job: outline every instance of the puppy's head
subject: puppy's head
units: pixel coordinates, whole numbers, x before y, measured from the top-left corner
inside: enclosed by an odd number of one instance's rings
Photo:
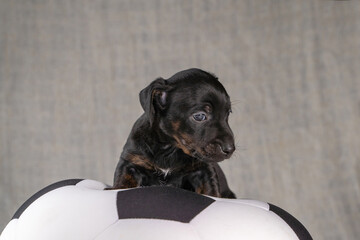
[[[178,73],[166,80],[161,78],[154,81],[146,88],[140,92],[140,102],[152,126],[166,136],[179,148],[186,154],[205,161],[214,161],[218,162],[230,157],[235,150],[233,134],[228,123],[228,118],[231,111],[231,106],[230,99],[225,89],[215,76],[199,69],[190,69]]]

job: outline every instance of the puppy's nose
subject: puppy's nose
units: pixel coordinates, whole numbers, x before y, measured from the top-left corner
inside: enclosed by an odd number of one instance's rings
[[[223,152],[226,157],[227,157],[231,156],[234,151],[235,151],[235,147],[233,143],[222,143],[224,144],[220,144],[221,151]]]

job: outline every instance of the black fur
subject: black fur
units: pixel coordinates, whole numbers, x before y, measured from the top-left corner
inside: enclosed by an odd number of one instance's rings
[[[136,121],[125,145],[115,172],[113,189],[155,185],[166,185],[183,188],[199,193],[218,197],[235,198],[234,194],[227,185],[225,177],[217,162],[230,157],[235,150],[233,134],[228,124],[228,117],[231,110],[230,98],[222,85],[215,76],[199,69],[189,69],[178,73],[166,80],[161,78],[155,80],[139,94],[141,105],[145,113]]]

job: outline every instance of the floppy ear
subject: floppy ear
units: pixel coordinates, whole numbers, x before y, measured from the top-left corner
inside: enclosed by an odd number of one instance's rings
[[[149,117],[150,122],[151,126],[154,120],[155,116],[155,114],[157,109],[162,110],[166,107],[168,91],[169,87],[166,80],[162,78],[159,78],[155,80],[149,85],[140,92],[139,97],[141,105],[148,117]]]

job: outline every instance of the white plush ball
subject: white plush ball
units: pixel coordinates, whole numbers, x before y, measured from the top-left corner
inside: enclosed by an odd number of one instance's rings
[[[108,186],[97,181],[89,180],[72,179],[59,182],[51,185],[38,192],[21,206],[0,236],[0,240],[76,240],[127,240],[134,239],[161,240],[170,239],[195,240],[268,239],[286,240],[299,239],[312,239],[305,228],[298,221],[285,211],[273,205],[259,201],[235,199],[236,200],[214,198],[171,187],[149,187],[120,190],[103,190]]]

